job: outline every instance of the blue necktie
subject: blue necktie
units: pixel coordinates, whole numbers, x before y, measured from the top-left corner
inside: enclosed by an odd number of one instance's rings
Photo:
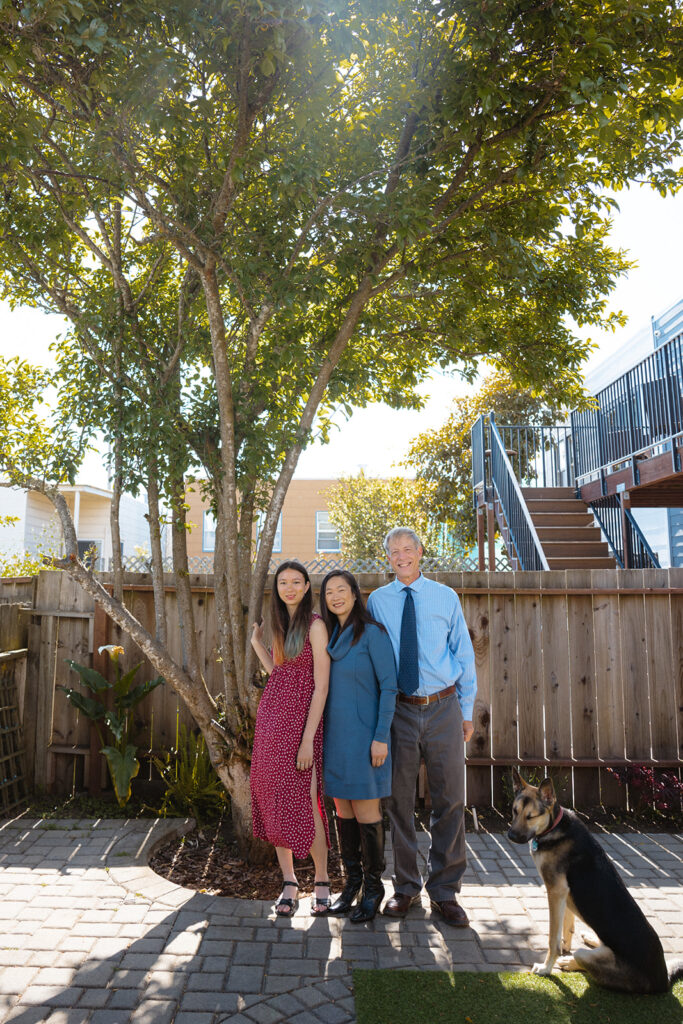
[[[409,587],[404,587],[405,601],[402,615],[400,637],[398,686],[399,690],[405,694],[413,694],[417,689],[419,684],[418,663],[418,652],[415,607],[412,592]]]

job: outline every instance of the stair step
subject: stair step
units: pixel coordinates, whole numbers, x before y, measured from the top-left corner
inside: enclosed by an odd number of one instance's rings
[[[544,499],[526,498],[528,508],[530,512],[573,512],[577,513],[586,511],[586,504],[579,499],[573,498],[563,498],[543,500]]]
[[[575,488],[571,487],[521,487],[522,494],[526,500],[532,500],[536,499],[543,500],[558,499],[563,500],[572,499],[576,499],[576,495]]]
[[[541,526],[535,520],[536,532],[541,542],[568,541],[578,541],[582,542],[601,541],[601,533],[599,528],[591,524],[587,524],[584,526]]]
[[[595,521],[592,515],[586,512],[565,512],[545,511],[539,512],[535,511],[531,515],[532,520],[536,529],[547,527],[566,527],[570,528],[579,527],[588,527],[595,526]]]
[[[563,558],[548,558],[549,569],[589,568],[593,569],[616,568],[616,563],[613,558],[595,557],[582,557],[572,558],[567,557]]]
[[[547,558],[582,557],[609,557],[609,549],[607,544],[599,541],[595,542],[584,542],[567,543],[563,542],[543,542],[542,547]]]

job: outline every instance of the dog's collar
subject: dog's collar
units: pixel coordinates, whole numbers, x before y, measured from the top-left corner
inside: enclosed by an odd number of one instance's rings
[[[563,808],[560,806],[559,812],[550,826],[546,830],[535,837],[532,841],[532,850],[535,851],[538,849],[538,840],[548,835],[553,830],[556,828],[563,816]]]

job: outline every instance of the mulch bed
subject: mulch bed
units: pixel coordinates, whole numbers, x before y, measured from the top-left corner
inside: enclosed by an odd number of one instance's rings
[[[246,899],[276,900],[282,890],[282,877],[277,863],[258,865],[249,864],[241,858],[229,818],[223,818],[220,822],[195,829],[183,837],[173,839],[161,847],[151,859],[150,866],[156,873],[179,885],[212,895]],[[315,879],[311,858],[304,861],[295,861],[295,870],[299,885],[299,898],[312,893]],[[328,868],[332,890],[338,892],[344,884],[337,850],[333,848],[330,852]]]
[[[171,840],[157,851],[150,862],[150,866],[156,873],[177,884],[209,894],[250,899],[276,900],[281,890],[281,875],[277,864],[257,865],[249,864],[240,857],[229,818],[225,817],[218,823],[195,829],[183,837]],[[637,832],[680,831],[683,825],[680,814],[646,822],[620,812],[602,808],[595,808],[581,816],[591,830],[597,832]],[[504,834],[509,826],[508,818],[495,808],[483,808],[477,813],[480,832]],[[312,861],[295,861],[296,874],[300,885],[300,896],[312,893],[314,878]],[[330,851],[329,876],[333,892],[338,892],[344,884],[330,815],[334,848]],[[426,810],[416,813],[417,828],[428,828],[429,814]],[[473,819],[468,809],[465,825],[468,832],[475,832]]]

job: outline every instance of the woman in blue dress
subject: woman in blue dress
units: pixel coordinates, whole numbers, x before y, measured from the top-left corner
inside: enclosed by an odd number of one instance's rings
[[[362,887],[362,895],[349,920],[356,922],[371,920],[376,914],[384,894],[381,877],[384,869],[384,833],[380,800],[391,793],[391,768],[389,738],[397,691],[396,667],[391,642],[383,626],[374,621],[366,609],[356,579],[346,570],[333,570],[324,578],[321,588],[321,613],[330,637],[327,649],[331,659],[329,690],[324,715],[323,763],[325,790],[335,803],[342,861],[346,871],[346,885],[329,912],[339,915],[349,912]]]

